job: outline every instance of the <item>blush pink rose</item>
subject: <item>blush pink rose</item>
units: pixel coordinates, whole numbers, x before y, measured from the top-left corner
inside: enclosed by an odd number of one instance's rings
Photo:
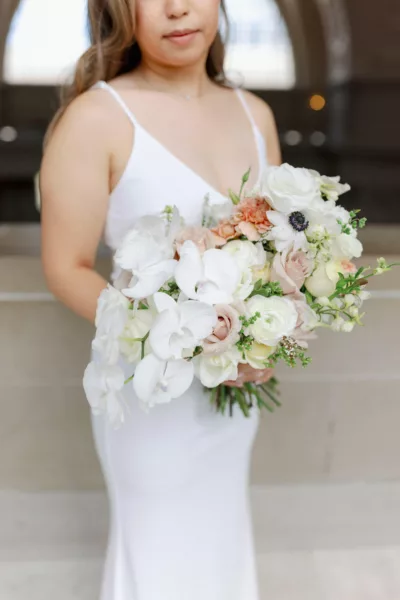
[[[317,339],[317,336],[314,330],[319,321],[318,317],[308,304],[305,295],[297,290],[291,297],[298,313],[298,319],[297,324],[292,336],[297,342],[305,348],[308,348],[308,341]]]
[[[306,256],[305,252],[299,251],[291,251],[288,253],[280,254],[276,254],[273,261],[271,270],[270,281],[275,281],[279,282],[285,295],[294,293],[296,290],[300,290],[304,283],[306,278],[310,276],[314,267],[314,261]]]
[[[239,332],[241,328],[241,323],[238,311],[229,305],[222,304],[215,307],[217,313],[218,321],[213,333],[204,340],[203,345],[203,350],[205,354],[219,354],[231,348],[239,339]]]
[[[181,248],[185,241],[192,240],[202,254],[207,250],[214,249],[217,245],[217,240],[213,233],[208,229],[204,227],[192,227],[188,226],[181,230],[177,235],[175,239],[175,245],[177,253],[180,254]]]

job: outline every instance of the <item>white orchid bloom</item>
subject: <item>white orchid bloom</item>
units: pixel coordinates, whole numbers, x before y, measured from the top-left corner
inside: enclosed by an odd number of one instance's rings
[[[86,368],[83,380],[83,385],[86,396],[94,415],[106,415],[114,428],[118,428],[125,420],[125,414],[127,410],[122,393],[125,379],[123,370],[119,367],[115,365],[101,365],[95,362],[91,362]]]
[[[215,249],[208,250],[201,255],[199,250],[193,242],[187,240],[183,245],[180,252],[180,260],[176,268],[175,275],[176,282],[181,290],[188,298],[211,304],[230,304],[234,298],[234,293],[238,286],[240,279],[240,271],[232,257],[227,253],[221,250]]]
[[[166,229],[166,225],[161,218],[148,217],[141,219],[144,229],[135,229],[129,232],[114,257],[115,264],[124,270],[130,272],[132,276],[127,288],[122,290],[123,294],[132,299],[139,299],[151,295],[160,289],[165,282],[173,276],[177,261],[173,260],[174,252],[173,243]]]
[[[120,292],[109,284],[106,289],[102,291],[98,300],[96,316],[96,332],[94,340],[92,342],[92,349],[100,354],[102,362],[110,365],[114,365],[118,362],[120,351],[119,338],[128,320],[130,313],[129,308],[130,304],[128,299]]]
[[[149,354],[137,365],[133,382],[133,388],[137,396],[146,407],[152,407],[158,404],[163,404],[168,403],[173,399],[178,398],[184,394],[189,388],[192,383],[194,376],[194,367],[192,362],[181,360],[162,361],[153,354]]]
[[[195,347],[201,345],[202,341],[211,334],[217,323],[217,315],[215,309],[208,304],[191,300],[178,302],[165,293],[156,293],[153,297],[154,304],[159,313],[151,329],[149,340],[153,352],[160,360],[181,359],[185,350],[193,351]]]

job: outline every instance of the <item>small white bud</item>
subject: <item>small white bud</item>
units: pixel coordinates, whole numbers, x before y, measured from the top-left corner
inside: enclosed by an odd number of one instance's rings
[[[371,293],[366,291],[360,291],[358,295],[361,300],[363,301],[367,300],[371,298]]]
[[[331,328],[332,330],[337,332],[342,331],[342,328],[345,323],[344,319],[341,317],[337,317],[332,323]]]
[[[348,311],[349,314],[353,317],[358,317],[359,313],[359,311],[357,307],[355,306],[351,306]]]
[[[343,307],[343,301],[338,298],[334,298],[331,302],[331,306],[332,306],[337,309],[342,309]]]
[[[349,307],[353,306],[355,302],[355,298],[354,295],[350,294],[347,294],[344,299],[346,306]]]
[[[321,306],[326,307],[330,306],[331,303],[328,297],[324,296],[325,297],[320,297],[316,299],[316,303],[320,304]]]
[[[350,321],[346,321],[348,322],[344,322],[341,329],[344,333],[345,332],[349,333],[353,331],[355,325],[354,322]]]

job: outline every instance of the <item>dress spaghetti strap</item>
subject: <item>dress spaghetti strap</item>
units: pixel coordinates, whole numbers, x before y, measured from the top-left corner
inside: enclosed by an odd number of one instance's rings
[[[259,171],[260,176],[264,167],[267,162],[267,148],[265,139],[255,121],[254,117],[250,108],[246,100],[242,90],[239,88],[235,88],[235,92],[241,103],[252,127],[257,147],[259,163]]]
[[[134,126],[138,126],[138,123],[133,113],[128,107],[118,92],[111,86],[107,82],[103,81],[99,81],[90,89],[103,89],[109,92],[120,106]]]

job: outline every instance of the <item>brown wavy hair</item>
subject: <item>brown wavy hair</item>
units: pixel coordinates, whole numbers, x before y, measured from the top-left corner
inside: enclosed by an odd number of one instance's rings
[[[141,52],[138,44],[135,39],[135,23],[132,14],[132,0],[88,0],[88,17],[91,45],[78,61],[71,84],[64,87],[61,91],[61,106],[50,124],[45,137],[45,145],[68,107],[74,99],[88,90],[99,80],[108,81],[118,76],[132,71],[139,66],[141,59]],[[210,49],[206,64],[207,75],[217,83],[223,85],[227,84],[224,68],[225,48],[225,43],[219,31]],[[221,0],[221,7],[227,32],[228,30],[228,19],[225,4],[225,0]]]

